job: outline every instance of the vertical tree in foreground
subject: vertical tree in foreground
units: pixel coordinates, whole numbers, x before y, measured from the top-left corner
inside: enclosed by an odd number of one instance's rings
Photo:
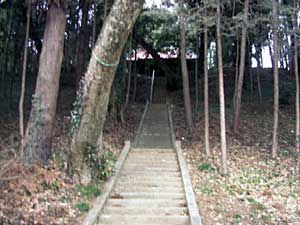
[[[23,150],[24,132],[24,112],[23,107],[25,94],[26,80],[27,64],[28,52],[28,48],[29,34],[30,28],[31,8],[31,0],[29,0],[27,4],[27,14],[26,31],[24,48],[23,63],[22,73],[21,90],[19,105],[19,125],[21,140],[21,157],[23,157]]]
[[[273,66],[274,87],[274,110],[273,114],[274,118],[273,127],[272,151],[272,156],[273,158],[277,157],[278,151],[278,127],[279,107],[279,77],[278,60],[279,56],[278,37],[278,1],[276,0],[272,0],[272,13],[273,33],[273,47],[274,51],[273,56],[273,60],[274,68]]]
[[[249,4],[249,0],[245,0],[244,5],[244,20],[245,20],[243,25],[242,30],[240,54],[239,74],[238,79],[237,85],[238,85],[236,89],[237,93],[234,96],[236,97],[234,106],[233,128],[233,132],[237,134],[238,129],[240,113],[243,84],[244,76],[245,65],[246,45],[247,30],[248,18]]]
[[[185,111],[185,115],[187,127],[188,128],[191,133],[192,131],[193,123],[192,118],[191,99],[190,99],[189,78],[187,66],[186,57],[186,39],[185,35],[184,16],[184,11],[183,0],[180,0],[180,28],[180,36],[181,42],[180,40],[181,62],[181,66],[183,85],[184,105]]]
[[[207,23],[205,20],[204,25],[204,105],[205,125],[205,147],[206,155],[209,156],[210,156],[210,152],[209,133],[209,92],[208,87],[209,89],[208,80],[208,30]]]
[[[46,163],[50,155],[52,138],[52,133],[56,112],[56,108],[59,85],[60,73],[63,55],[65,29],[66,23],[67,1],[62,0],[60,1],[49,1],[45,28],[43,40],[43,45],[39,65],[39,69],[36,86],[35,93],[32,100],[32,107],[28,124],[24,140],[24,153],[23,162],[26,164],[30,164],[38,162],[42,163]]]
[[[224,175],[228,175],[227,160],[227,152],[226,135],[226,131],[225,110],[225,100],[224,93],[223,62],[222,56],[221,25],[221,9],[220,0],[218,0],[217,13],[217,23],[216,27],[217,31],[217,51],[218,63],[219,83],[219,94],[220,114],[220,132],[221,140],[222,160],[222,172]]]
[[[102,147],[102,137],[103,127],[106,117],[110,91],[118,63],[124,47],[125,43],[142,8],[142,0],[116,0],[113,5],[110,12],[103,26],[92,53],[89,65],[84,80],[84,84],[80,92],[84,94],[81,97],[82,104],[78,112],[80,116],[74,125],[76,129],[72,139],[71,148],[74,177],[76,181],[84,184],[91,183],[92,175],[96,173],[95,168],[91,165],[89,160],[91,155],[91,151],[98,153]]]

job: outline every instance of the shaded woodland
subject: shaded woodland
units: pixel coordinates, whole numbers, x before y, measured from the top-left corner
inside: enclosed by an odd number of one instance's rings
[[[133,141],[145,104],[160,95],[172,109],[176,138],[181,141],[189,167],[194,189],[204,224],[300,224],[300,156],[299,65],[299,0],[255,0],[234,1],[220,0],[187,0],[152,2],[136,0],[29,0],[25,1],[5,0],[0,2],[0,200],[0,224],[80,224],[95,197],[101,195],[102,185],[112,173],[114,165],[126,140]],[[161,80],[165,85],[165,92],[160,92]],[[140,51],[146,52],[146,56],[141,56]]]

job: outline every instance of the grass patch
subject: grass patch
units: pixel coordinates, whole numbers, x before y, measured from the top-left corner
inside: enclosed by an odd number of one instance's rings
[[[91,185],[86,186],[80,185],[76,185],[76,188],[75,188],[77,192],[78,192],[85,197],[89,197],[88,198],[92,197],[96,197],[100,195],[101,195],[101,191],[97,186]]]
[[[215,171],[215,167],[214,169],[211,164],[206,162],[203,163],[201,163],[198,167],[199,172],[200,171],[204,171],[213,172]]]
[[[75,208],[79,210],[81,212],[87,212],[89,209],[89,204],[85,202],[80,202],[82,203],[77,203],[75,206]]]

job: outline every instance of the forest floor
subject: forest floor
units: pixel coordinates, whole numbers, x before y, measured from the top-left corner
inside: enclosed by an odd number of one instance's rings
[[[294,138],[295,117],[293,105],[280,109],[279,139],[280,153],[276,160],[271,159],[272,129],[273,124],[272,105],[261,106],[248,104],[244,104],[241,116],[240,131],[238,135],[234,136],[231,131],[230,126],[232,119],[232,110],[227,109],[227,134],[229,175],[225,177],[221,175],[221,155],[219,129],[219,115],[217,103],[210,108],[210,147],[213,155],[209,158],[205,157],[204,134],[204,113],[199,113],[194,119],[194,132],[190,135],[185,127],[184,110],[181,97],[177,96],[173,106],[173,116],[177,139],[181,140],[195,192],[201,216],[205,225],[246,224],[300,224],[300,179],[294,175],[293,170],[295,165]],[[203,111],[201,106],[199,111]]]
[[[69,150],[69,144],[70,138],[69,132],[70,128],[69,111],[64,109],[59,114],[55,126],[55,132],[52,151],[54,154],[48,166],[35,166],[31,168],[25,168],[19,163],[18,156],[19,137],[18,132],[18,120],[15,118],[7,119],[0,121],[0,166],[0,224],[16,224],[20,225],[25,224],[67,224],[65,225],[79,224],[90,207],[94,198],[101,194],[101,183],[88,186],[75,185],[67,172],[68,164],[67,157]],[[114,165],[114,163],[123,147],[126,140],[133,141],[142,113],[144,105],[134,104],[136,105],[130,105],[125,113],[125,124],[122,126],[117,120],[114,115],[108,116],[104,131],[104,144],[105,154],[102,156],[105,161],[103,172],[103,177],[108,176]]]

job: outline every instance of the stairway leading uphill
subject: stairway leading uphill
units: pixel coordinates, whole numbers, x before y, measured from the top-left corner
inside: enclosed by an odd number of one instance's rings
[[[134,148],[130,149],[118,176],[115,184],[99,216],[97,225],[186,225],[190,224],[195,225],[195,223],[191,223],[182,174],[176,151],[173,147],[169,123],[168,112],[166,104],[152,104],[146,114],[135,144]]]

